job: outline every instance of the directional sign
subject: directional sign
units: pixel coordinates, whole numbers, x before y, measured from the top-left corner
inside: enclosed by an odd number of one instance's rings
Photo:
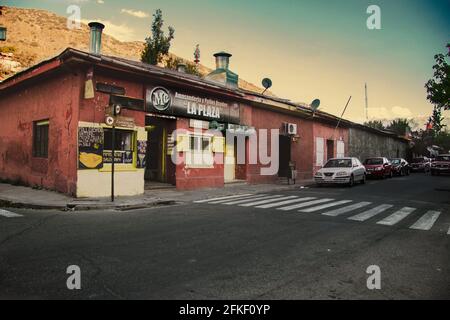
[[[110,116],[107,116],[105,119],[105,123],[110,126],[114,125],[115,121],[114,117]]]

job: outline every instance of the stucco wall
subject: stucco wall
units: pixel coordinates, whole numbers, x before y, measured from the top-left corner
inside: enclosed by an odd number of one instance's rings
[[[377,134],[357,129],[351,128],[349,131],[349,156],[353,156],[358,158],[362,161],[369,157],[374,157],[383,156],[388,158],[399,157],[406,158],[408,146],[407,142],[387,136]]]
[[[43,186],[47,188],[70,194],[76,193],[77,142],[78,106],[80,94],[80,84],[79,75],[66,73],[60,73],[55,75],[48,75],[44,78],[36,79],[36,83],[19,85],[12,91],[4,92],[0,97],[0,179],[31,186]],[[49,131],[48,158],[37,158],[33,156],[33,121],[49,119]]]

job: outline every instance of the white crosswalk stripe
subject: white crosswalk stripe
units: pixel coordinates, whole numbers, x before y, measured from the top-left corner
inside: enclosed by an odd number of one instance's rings
[[[281,197],[273,199],[269,199],[253,202],[242,204],[238,205],[240,206],[247,207],[251,206],[255,206],[264,204],[276,201],[283,200],[291,199],[294,198],[298,198],[295,196],[288,196],[284,197]]]
[[[371,204],[371,202],[359,202],[342,208],[336,209],[322,213],[322,215],[332,216],[336,216],[349,212],[356,210]]]
[[[411,229],[424,230],[430,230],[440,215],[442,213],[438,211],[434,211],[430,210],[431,211],[428,211],[418,220],[410,227]]]
[[[228,205],[232,205],[244,203],[256,200],[260,200],[264,199],[275,198],[281,197],[281,195],[271,195],[273,196],[263,195],[265,196],[259,195],[261,196],[254,197],[250,197],[244,200],[240,199],[233,201],[229,202],[225,202],[222,204]]]
[[[408,207],[404,207],[389,216],[377,222],[377,224],[388,225],[386,226],[391,226],[397,223],[405,218],[414,211],[417,209],[415,208]]]
[[[253,195],[251,194],[239,194],[241,195],[223,196],[225,197],[212,198],[200,200],[192,201],[195,203],[201,203],[213,201],[218,200],[229,199]]]
[[[354,216],[348,218],[348,219],[358,221],[364,221],[394,206],[392,205],[387,204],[383,204],[363,212]]]
[[[450,227],[447,233],[447,235],[450,235]]]
[[[261,205],[256,206],[256,208],[264,208],[262,209],[277,207],[292,203],[299,202],[317,199],[314,197],[303,197],[305,198],[300,198],[289,200],[278,202]]]
[[[327,208],[344,204],[351,202],[353,201],[351,200],[340,200],[342,201],[331,202],[333,203],[328,203],[313,207],[305,209],[299,210],[301,212],[308,213],[318,211]]]
[[[12,212],[6,210],[0,209],[0,216],[3,216],[7,218],[22,217],[23,215]]]
[[[246,199],[250,199],[263,196],[268,196],[265,194],[261,194],[257,195],[253,194],[252,195],[248,195],[236,198],[220,200],[212,201],[208,203],[211,204],[219,204],[231,201],[234,201]]]
[[[326,198],[324,199],[319,199],[311,201],[305,202],[298,204],[284,207],[278,208],[276,209],[286,211],[300,208],[305,207],[311,206],[317,204],[326,202],[331,201],[335,200],[334,199]]]

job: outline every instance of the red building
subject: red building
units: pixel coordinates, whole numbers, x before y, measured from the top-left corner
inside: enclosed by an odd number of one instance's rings
[[[27,69],[0,83],[0,180],[32,186],[40,186],[80,197],[110,196],[112,151],[112,127],[106,118],[113,115],[112,106],[122,106],[120,115],[115,118],[115,195],[135,195],[143,193],[146,183],[157,182],[171,184],[180,189],[190,189],[206,187],[221,187],[227,182],[242,181],[253,183],[275,182],[289,174],[291,165],[295,165],[298,179],[311,178],[314,172],[323,165],[327,158],[347,155],[350,121],[342,121],[336,131],[337,117],[321,112],[314,113],[307,107],[297,105],[288,101],[242,90],[237,87],[237,75],[228,69],[230,54],[220,53],[216,55],[217,69],[204,79],[184,73],[119,58],[84,52],[68,48],[58,56]],[[252,152],[258,152],[266,137],[269,155],[280,160],[276,171],[263,174],[261,170],[271,165],[257,153],[256,160]],[[271,129],[280,130],[278,150],[271,150]],[[234,134],[234,145],[220,135],[227,130]],[[251,137],[256,137],[258,142],[256,150]],[[241,146],[245,150],[240,157],[238,150]]]

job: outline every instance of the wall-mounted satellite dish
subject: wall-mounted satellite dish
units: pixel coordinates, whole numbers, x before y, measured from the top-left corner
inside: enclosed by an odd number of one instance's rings
[[[264,78],[262,81],[262,86],[266,89],[261,93],[264,94],[264,92],[272,86],[272,82],[271,79],[267,78]]]
[[[320,105],[320,100],[318,99],[314,99],[311,104],[310,106],[314,114],[316,112]]]

